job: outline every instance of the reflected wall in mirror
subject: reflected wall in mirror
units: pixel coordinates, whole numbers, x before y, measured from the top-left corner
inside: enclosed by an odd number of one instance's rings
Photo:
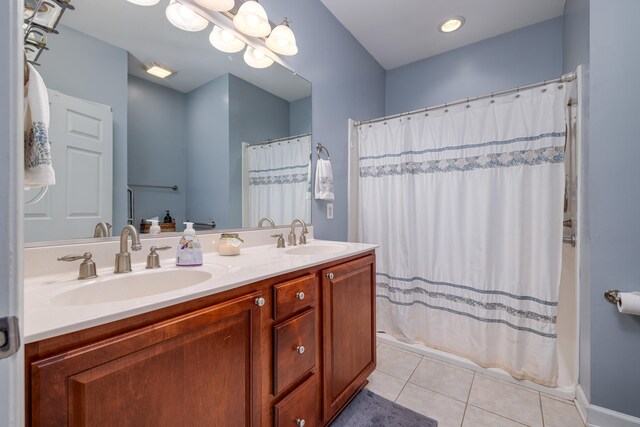
[[[256,226],[262,216],[272,217],[277,225],[287,225],[298,216],[310,223],[311,83],[277,63],[266,69],[253,69],[245,64],[241,52],[233,54],[222,53],[211,46],[208,39],[212,24],[204,31],[193,33],[181,31],[167,21],[162,3],[149,7],[138,7],[124,0],[104,2],[73,0],[76,10],[66,14],[59,26],[60,34],[48,37],[49,50],[41,56],[39,70],[49,90],[51,109],[50,139],[57,182],[38,203],[25,206],[25,239],[28,243],[93,237],[96,223],[112,223],[115,236],[131,220],[137,228],[143,219],[157,217],[162,221],[168,209],[180,232],[183,220],[216,224],[216,231]],[[145,73],[145,65],[153,62],[167,66],[177,73],[163,80]],[[133,190],[134,214],[129,208],[127,188]],[[27,201],[36,196],[39,190],[27,190],[24,195]]]

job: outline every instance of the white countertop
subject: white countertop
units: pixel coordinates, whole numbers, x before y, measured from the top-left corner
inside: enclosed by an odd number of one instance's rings
[[[376,245],[354,243],[332,242],[313,240],[308,245],[328,243],[343,245],[345,249],[335,253],[306,255],[291,255],[286,252],[292,248],[277,249],[274,244],[244,248],[239,256],[222,256],[214,251],[205,252],[204,263],[202,267],[176,267],[174,262],[163,260],[161,269],[145,270],[145,263],[137,263],[132,266],[133,273],[115,275],[112,267],[98,269],[98,279],[77,281],[77,269],[72,272],[58,273],[46,276],[32,277],[25,280],[25,310],[24,341],[28,343],[103,324],[236,288],[254,282],[363,253],[375,249]],[[156,274],[184,269],[212,273],[212,278],[192,286],[173,289],[152,295],[115,301],[86,304],[77,301],[70,303],[62,297],[81,288],[100,284],[109,285],[108,281],[124,276]]]

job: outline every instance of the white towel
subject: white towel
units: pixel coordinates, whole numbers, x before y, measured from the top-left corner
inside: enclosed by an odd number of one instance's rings
[[[334,200],[334,186],[332,169],[330,160],[318,159],[316,167],[315,192],[315,200]]]
[[[51,151],[48,135],[50,117],[48,93],[42,77],[32,65],[28,63],[29,73],[29,80],[25,87],[24,135],[24,184],[26,189],[55,185],[55,173],[52,166]]]

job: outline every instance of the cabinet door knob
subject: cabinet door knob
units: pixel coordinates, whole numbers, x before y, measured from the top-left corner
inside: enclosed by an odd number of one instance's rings
[[[326,277],[331,280],[334,279],[334,274],[332,273],[328,273],[327,272]]]
[[[260,297],[255,299],[255,304],[260,307],[264,306],[266,301],[265,300],[263,297]]]
[[[296,425],[299,427],[304,427],[305,425],[305,420],[300,418],[297,418],[296,421]]]
[[[305,296],[304,292],[301,291],[296,293],[296,298],[300,300],[302,300],[306,297]]]
[[[301,345],[297,346],[296,350],[299,354],[303,354],[305,351],[305,347]]]

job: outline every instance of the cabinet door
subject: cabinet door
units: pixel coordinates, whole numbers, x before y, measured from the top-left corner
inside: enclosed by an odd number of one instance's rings
[[[260,354],[261,308],[254,302],[261,294],[253,294],[184,315],[36,362],[30,365],[32,377],[32,418],[34,426],[234,426],[260,425]]]
[[[374,256],[368,256],[322,271],[324,368],[324,413],[325,421],[329,420],[343,407],[364,384],[366,379],[375,368],[376,355],[375,324],[375,279]]]

